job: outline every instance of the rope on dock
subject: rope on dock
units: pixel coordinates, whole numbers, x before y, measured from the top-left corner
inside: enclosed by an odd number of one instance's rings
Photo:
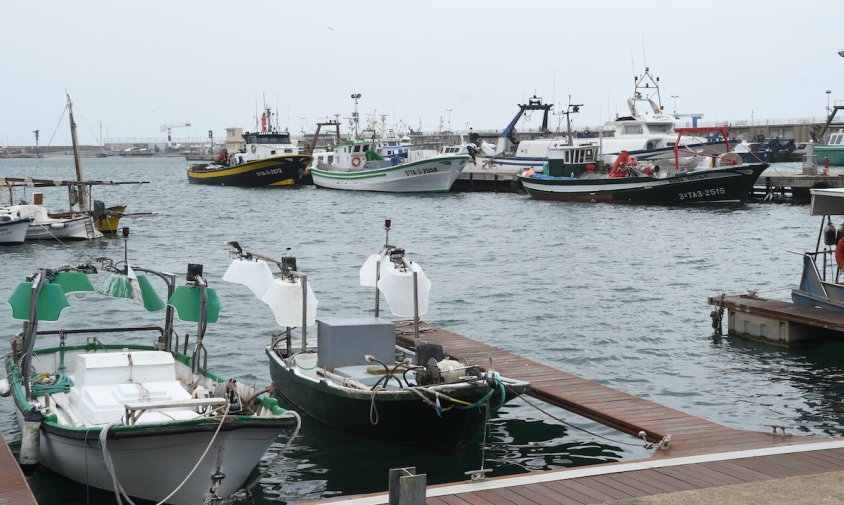
[[[668,449],[671,439],[671,435],[669,434],[663,437],[659,442],[654,443],[648,442],[646,432],[640,430],[639,435],[644,441],[644,445],[637,443],[631,443],[613,439],[596,433],[566,421],[550,413],[527,400],[526,395],[520,395],[519,398],[532,407],[547,416],[565,425],[593,436],[619,445],[623,445],[633,447],[643,447],[648,450],[655,449]]]

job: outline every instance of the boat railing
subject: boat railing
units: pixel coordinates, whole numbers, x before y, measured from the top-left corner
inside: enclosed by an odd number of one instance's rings
[[[137,423],[138,419],[148,410],[183,409],[186,408],[195,409],[213,407],[212,411],[229,403],[226,398],[193,398],[184,400],[174,400],[154,402],[137,402],[125,404],[125,421],[127,426],[131,426]]]

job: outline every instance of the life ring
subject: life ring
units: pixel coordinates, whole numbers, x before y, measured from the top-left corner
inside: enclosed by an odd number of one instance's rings
[[[358,167],[361,163],[361,158],[357,156],[353,156],[351,160],[351,163],[353,167]]]
[[[252,145],[251,148],[251,152],[254,153],[256,152],[256,145]]]
[[[835,258],[839,269],[844,270],[844,236],[837,242],[835,249]]]

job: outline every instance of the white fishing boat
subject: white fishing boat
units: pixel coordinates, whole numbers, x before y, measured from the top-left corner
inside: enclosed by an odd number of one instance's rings
[[[416,161],[403,161],[400,157],[386,158],[378,153],[381,141],[377,139],[359,139],[344,142],[333,147],[333,162],[329,164],[319,164],[310,170],[315,185],[326,188],[365,191],[396,192],[448,192],[470,158],[468,154],[463,155],[439,154]]]
[[[179,505],[219,502],[241,489],[250,489],[258,480],[247,483],[249,475],[278,436],[297,423],[297,414],[280,409],[276,400],[234,379],[225,380],[207,369],[208,356],[203,343],[207,324],[216,322],[221,306],[213,289],[206,286],[201,265],[188,265],[187,285],[175,287],[175,275],[99,258],[100,266],[86,265],[37,270],[15,289],[9,300],[13,319],[24,320],[23,330],[12,339],[12,351],[5,360],[8,378],[3,380],[0,394],[13,397],[22,433],[20,457],[22,467],[32,470],[39,464],[73,481],[116,493],[117,500],[134,498]],[[57,330],[41,330],[41,323],[57,321],[68,304],[67,294],[94,292],[92,281],[98,272],[106,276],[98,292],[106,296],[139,300],[148,311],[165,309],[146,273],[165,282],[168,295],[163,326],[144,325],[145,318],[123,316],[128,325],[111,328],[67,327]],[[174,312],[181,320],[197,323],[193,342],[184,341],[184,349],[193,348],[191,356],[178,352],[182,338],[174,331]],[[97,310],[112,310],[116,302],[79,303]],[[151,337],[149,344],[142,344],[134,335]]]
[[[548,157],[548,149],[565,142],[569,145],[586,147],[593,145],[598,145],[601,159],[605,164],[611,165],[623,150],[640,161],[674,160],[677,141],[674,116],[665,112],[662,107],[659,91],[659,80],[646,68],[643,74],[636,77],[633,96],[627,100],[630,115],[620,116],[605,125],[608,135],[597,138],[576,138],[570,135],[552,135],[548,128],[548,116],[554,105],[542,103],[541,99],[535,96],[523,105],[519,105],[520,111],[501,133],[495,146],[485,143],[480,145],[480,154],[476,159],[476,164],[480,167],[491,169],[507,169],[530,170],[541,174]],[[715,156],[726,153],[727,147],[723,140],[717,137],[686,137],[682,146],[680,155],[689,166],[697,164],[696,155]],[[544,138],[518,141],[514,138],[515,127],[521,117],[533,111],[542,111],[543,117],[539,133],[544,134]],[[579,111],[580,105],[569,104],[565,115]]]

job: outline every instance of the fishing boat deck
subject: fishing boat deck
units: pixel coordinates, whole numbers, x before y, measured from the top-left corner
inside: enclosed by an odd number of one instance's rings
[[[483,481],[436,485],[427,488],[427,504],[580,504],[608,502],[652,495],[819,474],[844,470],[844,440],[788,435],[774,429],[768,433],[734,429],[619,391],[512,354],[500,349],[431,325],[420,335],[424,341],[441,344],[449,355],[466,358],[470,363],[486,368],[491,358],[495,370],[508,377],[531,382],[531,396],[635,436],[642,430],[655,442],[670,434],[670,447],[654,451],[653,457],[629,462],[620,462],[494,478]],[[381,493],[356,497],[344,497],[320,502],[339,501],[364,504],[387,503],[388,495]],[[412,332],[400,331],[397,339],[400,345],[412,345]]]
[[[28,483],[10,449],[2,435],[0,433],[0,475],[4,475],[0,482],[0,505],[37,505],[35,498],[30,489]]]

